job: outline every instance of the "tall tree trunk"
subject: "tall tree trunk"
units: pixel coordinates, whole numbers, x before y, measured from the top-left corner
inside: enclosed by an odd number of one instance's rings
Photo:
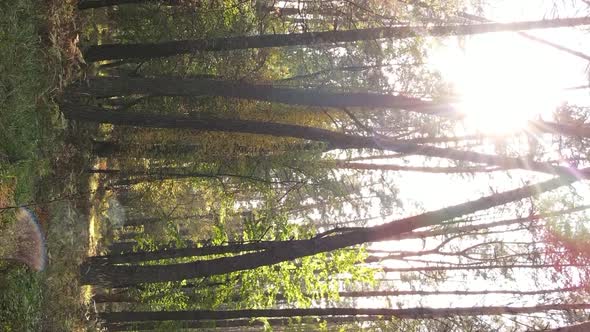
[[[203,157],[204,153],[203,146],[198,144],[148,144],[126,144],[113,141],[93,141],[93,152],[97,157],[114,158],[146,158],[154,160],[159,159],[172,159],[179,156],[189,158],[193,161],[209,161],[213,160],[218,161],[222,159],[226,160],[228,154],[217,152],[207,151],[207,154],[211,154],[215,157]],[[232,157],[236,155],[272,155],[295,151],[324,152],[328,151],[322,148],[319,144],[294,144],[266,149],[242,145],[236,143],[231,147]],[[416,143],[422,143],[417,140]]]
[[[292,325],[301,326],[309,326],[309,331],[314,330],[321,321],[325,321],[329,324],[343,324],[360,323],[382,321],[383,317],[373,316],[351,317],[343,316],[341,317],[321,317],[321,320],[311,319],[304,319],[296,322],[289,318],[276,318],[267,320],[271,326],[288,326]],[[260,327],[265,325],[265,322],[259,321],[255,321],[248,319],[240,319],[236,320],[195,321],[187,321],[180,323],[180,328],[193,329],[204,329],[213,327],[220,329],[226,329],[234,327],[241,327],[245,328],[252,327]],[[137,322],[133,323],[112,323],[107,325],[108,331],[149,330],[155,330],[158,326],[158,322]]]
[[[517,32],[522,37],[530,40],[570,54],[581,58],[585,60],[590,61],[590,56],[555,43],[546,40],[529,34],[525,32]],[[465,19],[476,22],[485,23],[493,23],[493,21],[481,16],[471,14],[464,12],[460,11],[456,13],[457,17]],[[433,10],[432,5],[424,1],[410,0],[399,0],[400,2],[404,2],[410,5],[420,7],[429,10]]]
[[[278,246],[289,244],[291,241],[259,241],[259,242],[231,244],[220,246],[189,247],[185,248],[173,248],[151,251],[146,251],[127,253],[119,255],[95,256],[89,258],[88,261],[101,262],[105,262],[111,264],[128,264],[165,259],[188,257],[195,257],[211,255],[239,253],[250,251],[257,251],[266,250]]]
[[[159,3],[171,5],[175,5],[180,4],[183,0],[80,0],[78,3],[78,9],[80,10],[98,8],[114,6],[129,4],[152,3]]]
[[[484,166],[474,167],[425,167],[409,166],[386,164],[360,163],[353,162],[335,161],[337,162],[327,162],[325,166],[345,169],[364,170],[400,171],[428,173],[441,173],[445,174],[466,173],[480,173],[484,172],[486,173],[500,171],[505,171],[506,169],[501,168]]]
[[[393,152],[417,154],[425,156],[472,162],[498,166],[504,168],[518,168],[559,175],[584,177],[586,173],[581,171],[522,158],[512,158],[447,148],[442,148],[417,144],[401,140],[394,141],[377,137],[355,136],[318,128],[287,124],[245,120],[223,119],[208,119],[169,115],[163,115],[118,111],[106,111],[100,107],[76,105],[66,103],[60,106],[67,118],[74,120],[153,128],[182,128],[214,131],[244,133],[268,135],[279,137],[291,137],[328,143],[331,148],[347,149],[356,148],[362,148],[395,151]]]
[[[85,60],[90,61],[95,61],[121,59],[146,59],[184,54],[200,51],[217,51],[258,48],[322,44],[384,39],[384,38],[401,39],[423,36],[433,36],[468,35],[495,32],[564,27],[569,27],[590,24],[590,18],[582,17],[573,18],[505,23],[486,23],[466,25],[431,26],[397,26],[393,27],[360,29],[340,31],[308,32],[307,33],[248,36],[194,40],[173,41],[158,43],[121,44],[103,44],[90,47],[85,53]]]
[[[293,241],[260,241],[249,243],[234,243],[226,245],[216,246],[208,246],[196,247],[195,244],[182,248],[178,248],[168,247],[152,251],[129,252],[122,254],[114,254],[103,256],[95,256],[88,259],[90,260],[105,261],[111,264],[129,264],[164,259],[194,257],[218,254],[230,254],[240,253],[248,251],[259,251],[290,244]],[[425,231],[404,233],[399,235],[399,239],[423,239],[437,236],[458,234],[471,232],[489,228],[517,224],[534,222],[540,219],[564,215],[585,210],[590,206],[584,205],[578,207],[547,213],[512,219],[502,220],[488,223],[455,227],[450,227],[440,230],[429,230]]]
[[[565,52],[590,62],[590,56],[581,52],[572,49],[549,41],[545,39],[529,34],[525,32],[519,32],[518,34],[522,37],[527,39],[555,49],[561,51]],[[479,16],[463,12],[459,12],[458,16],[463,18],[477,22],[488,23],[492,23],[492,21],[484,17]]]
[[[275,181],[253,176],[219,172],[217,173],[205,173],[189,171],[183,172],[183,168],[164,168],[159,170],[158,169],[141,171],[123,171],[116,169],[92,169],[86,170],[87,173],[94,174],[117,174],[124,177],[115,184],[120,185],[128,185],[145,182],[161,181],[165,180],[174,179],[201,178],[210,178],[214,179],[229,178],[235,178],[247,181],[270,183],[282,183],[281,179]],[[176,169],[180,172],[175,172]]]
[[[455,295],[459,296],[478,295],[503,294],[508,295],[540,295],[559,292],[569,292],[582,290],[584,288],[580,286],[581,287],[572,287],[552,289],[545,289],[530,291],[502,290],[491,290],[469,291],[460,291],[456,290],[452,291],[423,291],[419,290],[407,291],[362,291],[342,292],[338,293],[340,297],[367,297],[390,296],[410,296],[415,295],[428,296],[432,295],[436,296],[441,295]]]
[[[419,267],[397,268],[391,268],[387,267],[381,268],[382,271],[388,273],[422,272],[448,271],[467,270],[475,270],[498,269],[549,269],[553,268],[576,267],[588,268],[588,265],[572,264],[564,264],[560,265],[550,264],[503,264],[501,265],[471,265],[449,266],[423,266]]]
[[[101,313],[100,317],[109,323],[141,321],[189,321],[234,319],[264,317],[274,318],[279,317],[305,317],[314,316],[318,317],[329,316],[356,316],[363,315],[378,316],[407,319],[442,318],[456,316],[501,315],[512,315],[536,313],[557,310],[561,311],[590,309],[590,304],[556,304],[521,307],[500,306],[478,307],[432,308],[382,309],[348,308],[321,308],[299,309],[256,309],[221,311],[205,310],[183,311],[127,312],[117,312]]]
[[[69,93],[85,95],[91,95],[95,97],[107,97],[140,94],[154,96],[217,96],[274,102],[287,104],[324,107],[378,107],[392,109],[403,109],[428,114],[437,114],[452,117],[458,116],[452,106],[406,96],[374,93],[350,92],[334,92],[326,90],[286,88],[269,85],[255,84],[239,81],[221,80],[198,78],[163,77],[149,78],[125,77],[93,77],[86,83],[70,87]]]
[[[359,229],[329,236],[319,236],[306,240],[292,240],[289,244],[279,247],[274,247],[264,251],[202,261],[165,265],[138,266],[126,265],[111,265],[104,262],[93,264],[89,262],[81,266],[81,283],[123,287],[143,283],[171,281],[189,279],[229,273],[243,270],[254,269],[261,266],[267,266],[304,257],[366,243],[373,242],[399,239],[400,235],[418,228],[436,225],[448,220],[529,197],[573,183],[578,179],[573,176],[555,177],[550,180],[488,196],[475,200],[372,227]]]

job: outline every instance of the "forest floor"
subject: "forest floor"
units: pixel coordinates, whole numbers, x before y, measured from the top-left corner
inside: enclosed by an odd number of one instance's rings
[[[90,290],[78,287],[78,266],[85,257],[94,251],[95,238],[93,222],[92,193],[96,186],[95,180],[86,175],[84,171],[91,163],[88,145],[84,144],[97,128],[76,126],[67,123],[60,114],[58,106],[59,96],[67,84],[83,76],[84,66],[77,44],[79,20],[75,15],[75,0],[22,0],[0,2],[0,106],[0,209],[0,230],[14,218],[14,206],[27,206],[36,213],[46,234],[49,260],[45,271],[34,273],[23,267],[1,263],[3,271],[0,275],[0,331],[78,331],[95,330]]]

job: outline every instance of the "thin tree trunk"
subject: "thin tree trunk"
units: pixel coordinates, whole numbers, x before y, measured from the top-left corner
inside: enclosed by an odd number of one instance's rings
[[[141,321],[188,321],[211,320],[234,319],[264,317],[274,318],[279,317],[305,317],[314,316],[318,317],[329,316],[357,316],[366,315],[408,319],[442,318],[456,316],[505,315],[527,314],[551,311],[583,310],[590,309],[590,304],[556,304],[520,307],[500,306],[478,307],[436,308],[379,309],[366,308],[321,308],[299,309],[257,309],[224,311],[202,310],[186,311],[124,312],[117,312],[101,313],[99,317],[110,323]]]
[[[549,41],[535,36],[525,32],[517,32],[520,36],[527,39],[555,49],[575,56],[590,62],[590,56],[578,51],[569,48]],[[492,23],[493,21],[487,19],[487,18],[463,12],[459,12],[458,16],[477,22],[488,23]]]
[[[271,326],[305,326],[310,325],[310,331],[314,330],[313,325],[317,328],[317,324],[324,321],[330,324],[343,324],[360,323],[382,321],[383,317],[375,316],[350,317],[344,316],[342,317],[322,317],[318,320],[314,319],[304,319],[300,322],[287,318],[276,318],[267,320]],[[224,329],[235,327],[257,327],[264,326],[265,322],[247,319],[239,319],[237,320],[194,321],[187,321],[180,323],[179,327],[183,329],[213,328]],[[155,330],[158,326],[158,322],[139,322],[135,323],[113,323],[108,325],[108,331],[149,330]]]
[[[112,6],[126,4],[134,4],[147,2],[149,0],[80,0],[78,3],[78,9],[81,10],[94,8],[98,8]],[[153,0],[152,0],[152,2],[158,2]]]
[[[541,295],[550,293],[579,291],[584,288],[580,286],[581,287],[572,287],[552,289],[544,289],[532,291],[501,290],[491,290],[469,291],[460,291],[456,290],[450,291],[423,291],[419,290],[409,291],[362,291],[340,292],[339,297],[367,297],[390,296],[411,296],[415,295],[426,296],[453,295],[459,296],[500,294],[511,295]]]
[[[86,170],[87,173],[94,174],[119,174],[125,177],[116,183],[118,185],[127,185],[145,182],[161,181],[165,180],[174,179],[201,178],[205,178],[220,179],[226,177],[265,183],[285,183],[290,181],[275,180],[275,181],[253,176],[227,173],[219,173],[183,172],[173,172],[174,168],[171,168],[160,171],[150,172],[133,171],[123,171],[115,169],[92,169]]]
[[[195,257],[211,255],[237,253],[242,253],[250,251],[257,251],[266,250],[278,246],[289,244],[289,241],[262,241],[258,242],[230,244],[221,246],[188,247],[186,248],[174,248],[151,251],[146,251],[127,253],[119,255],[95,256],[89,258],[89,261],[93,261],[97,262],[102,261],[112,264],[128,264],[165,259],[188,257]]]
[[[287,104],[324,107],[369,107],[403,109],[426,114],[433,114],[457,117],[457,113],[450,105],[399,95],[384,94],[364,92],[334,92],[326,90],[289,88],[270,85],[255,84],[239,81],[221,80],[198,78],[163,77],[149,78],[126,77],[94,77],[84,84],[70,87],[69,93],[99,97],[107,97],[140,94],[154,96],[217,96],[274,102]]]
[[[587,210],[590,206],[590,205],[582,205],[577,207],[551,212],[533,215],[525,217],[501,220],[482,224],[469,225],[456,227],[450,227],[438,230],[431,230],[409,233],[406,238],[422,238],[456,234],[461,233],[465,233],[501,226],[507,226],[517,224],[532,223],[544,218],[555,217]]]
[[[250,36],[239,36],[235,37],[193,40],[172,41],[160,43],[119,44],[105,44],[92,46],[85,53],[85,61],[94,61],[124,59],[147,59],[191,53],[199,51],[218,51],[257,48],[310,45],[384,39],[384,38],[401,39],[423,36],[433,36],[466,35],[497,32],[566,27],[590,24],[590,18],[581,17],[573,18],[507,23],[486,23],[466,25],[426,26],[404,26],[336,31],[312,32],[293,34],[281,34]]]
[[[80,0],[78,3],[78,9],[81,10],[114,6],[129,4],[152,3],[162,3],[170,5],[174,5],[178,4],[182,2],[182,0]]]
[[[504,168],[518,168],[566,176],[574,175],[582,178],[587,175],[585,171],[581,171],[522,158],[512,158],[501,156],[484,154],[475,152],[421,145],[404,141],[394,141],[377,137],[355,136],[318,128],[287,124],[245,120],[223,119],[201,119],[181,116],[152,114],[118,111],[106,111],[100,107],[63,104],[61,108],[67,118],[74,120],[153,128],[180,128],[227,132],[245,133],[297,138],[328,143],[331,148],[347,149],[356,148],[363,148],[394,151],[400,153],[408,153],[441,158],[493,165]]]
[[[427,173],[442,173],[446,174],[465,173],[486,173],[500,171],[505,171],[506,169],[501,168],[484,166],[474,167],[424,167],[408,166],[385,164],[358,163],[354,162],[343,162],[337,161],[335,162],[330,162],[326,163],[326,166],[331,166],[336,168],[360,170],[371,170],[394,171],[403,171]]]
[[[575,267],[580,267],[587,268],[587,265],[573,264],[564,264],[560,265],[550,264],[504,264],[502,265],[472,265],[450,266],[427,266],[403,268],[389,268],[387,267],[381,268],[381,271],[388,273],[422,272],[454,271],[459,270],[475,270],[498,269],[548,269],[552,268]]]
[[[546,40],[529,34],[525,32],[517,32],[522,37],[530,40],[570,54],[581,58],[587,61],[590,61],[590,56],[555,43]],[[493,23],[495,22],[484,17],[460,11],[455,15],[457,16],[471,21],[483,23]],[[429,10],[433,9],[431,5],[424,1],[410,0],[402,0],[402,2]]]
[[[557,177],[550,180],[488,196],[475,200],[372,227],[359,229],[329,236],[319,236],[306,240],[293,240],[290,244],[279,247],[274,247],[264,251],[214,259],[210,260],[166,265],[138,266],[127,265],[93,264],[89,262],[81,266],[81,283],[123,287],[143,283],[173,281],[223,274],[265,266],[273,265],[282,262],[366,243],[373,242],[399,239],[400,235],[418,228],[436,225],[444,221],[529,197],[573,183],[578,179],[572,175],[567,177]]]
[[[196,247],[194,245],[184,248],[165,248],[158,250],[129,253],[101,256],[95,256],[88,259],[91,260],[106,261],[111,264],[130,264],[148,261],[164,259],[194,257],[218,254],[230,254],[241,253],[249,251],[256,251],[267,250],[274,247],[279,247],[290,244],[292,241],[260,241],[249,243],[236,243],[218,246],[210,246]],[[585,205],[578,207],[554,212],[535,215],[527,217],[503,220],[482,224],[462,226],[429,231],[411,232],[400,234],[399,239],[421,239],[438,236],[472,232],[483,229],[501,226],[508,226],[514,224],[535,222],[540,219],[545,218],[564,215],[581,211],[586,210],[589,206]]]
[[[209,161],[210,158],[203,158],[203,146],[198,144],[148,144],[125,144],[112,141],[93,141],[93,151],[98,157],[113,158],[148,158],[153,160],[160,159],[171,159],[178,156],[190,158],[193,161]],[[232,155],[271,155],[294,151],[307,151],[328,152],[317,144],[309,143],[311,144],[292,144],[281,147],[274,147],[266,149],[236,144],[231,147]],[[222,158],[228,158],[227,154],[211,151],[207,151],[207,154],[216,154],[215,160]]]

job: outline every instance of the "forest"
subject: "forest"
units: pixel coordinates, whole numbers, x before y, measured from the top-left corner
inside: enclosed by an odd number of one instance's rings
[[[0,331],[489,331],[590,331],[590,124],[589,45],[590,2],[579,0],[388,0],[26,0],[0,3],[0,221]]]

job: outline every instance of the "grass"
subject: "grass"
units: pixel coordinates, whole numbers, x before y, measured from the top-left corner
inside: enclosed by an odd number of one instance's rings
[[[0,62],[0,139],[3,143],[0,147],[0,189],[2,206],[9,206],[32,201],[34,195],[35,175],[47,172],[44,160],[38,157],[38,146],[44,135],[42,121],[37,110],[38,100],[44,96],[42,90],[48,86],[42,79],[44,70],[37,31],[40,21],[35,12],[35,4],[30,1],[21,1],[14,3],[3,2],[0,6],[0,52],[3,56]],[[40,331],[42,293],[40,276],[32,273],[21,267],[13,268],[2,266],[7,271],[0,276],[0,328],[4,331]],[[11,222],[11,216],[8,212],[0,216],[1,223]]]
[[[31,273],[24,268],[19,267],[11,269],[0,278],[0,314],[0,330],[5,331],[41,331],[41,315],[40,315],[43,298],[40,279],[37,275]]]
[[[80,75],[80,53],[76,46],[75,0],[21,0],[0,2],[0,101],[0,211],[0,228],[14,219],[14,211],[6,207],[28,205],[35,210],[46,233],[50,265],[42,273],[34,273],[23,267],[0,262],[0,331],[76,331],[95,330],[87,300],[78,285],[78,265],[88,253],[88,227],[87,216],[88,178],[79,175],[89,157],[75,144],[87,128],[69,128],[59,112],[55,99],[66,84]],[[73,202],[72,197],[81,199]]]

